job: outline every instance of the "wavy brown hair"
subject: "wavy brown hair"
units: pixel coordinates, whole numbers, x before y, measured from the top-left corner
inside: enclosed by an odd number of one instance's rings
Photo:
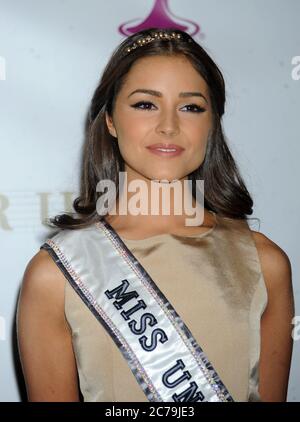
[[[216,64],[204,49],[190,36],[186,32],[174,29],[149,28],[128,37],[114,50],[102,74],[98,85],[93,95],[89,109],[85,129],[85,140],[83,145],[79,195],[73,202],[74,212],[61,214],[49,219],[50,223],[56,227],[73,229],[85,227],[106,217],[97,213],[96,203],[101,193],[96,191],[96,185],[100,180],[109,179],[115,183],[117,195],[119,191],[119,172],[125,169],[124,161],[119,150],[118,143],[114,141],[106,126],[105,112],[112,116],[117,95],[120,90],[131,67],[136,61],[144,57],[160,55],[168,56],[181,55],[185,56],[207,83],[212,106],[213,124],[210,142],[208,142],[205,157],[201,165],[187,176],[192,182],[192,192],[195,199],[196,179],[204,180],[204,207],[228,218],[247,219],[252,213],[253,202],[225,139],[222,127],[222,118],[225,106],[225,83],[221,72]],[[176,38],[171,40],[158,38],[128,52],[127,49],[136,43],[142,37],[144,38],[160,31],[169,34],[181,34],[181,39]]]

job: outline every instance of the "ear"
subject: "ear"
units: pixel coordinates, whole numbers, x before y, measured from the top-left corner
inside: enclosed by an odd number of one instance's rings
[[[107,126],[109,132],[112,136],[117,138],[117,134],[113,123],[112,117],[108,115],[107,110],[105,113],[105,118]]]

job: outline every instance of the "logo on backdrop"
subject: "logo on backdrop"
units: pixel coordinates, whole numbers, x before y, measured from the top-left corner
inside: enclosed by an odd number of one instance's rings
[[[22,231],[37,231],[41,229],[41,224],[47,226],[46,221],[51,216],[52,218],[55,214],[74,211],[73,210],[72,204],[75,197],[75,192],[43,192],[21,191],[12,191],[8,192],[0,191],[0,232],[4,231],[9,232],[13,230]]]
[[[128,36],[145,29],[153,27],[178,29],[187,32],[191,37],[196,35],[203,40],[205,36],[203,32],[200,31],[200,27],[197,23],[185,18],[179,17],[173,14],[168,5],[168,0],[155,0],[154,6],[148,15],[144,19],[138,18],[131,19],[131,20],[121,24],[118,29],[119,33],[123,35]]]

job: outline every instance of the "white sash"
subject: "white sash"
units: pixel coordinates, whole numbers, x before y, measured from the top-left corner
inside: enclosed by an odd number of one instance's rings
[[[91,311],[112,337],[122,353],[149,401],[158,402],[207,402],[234,401],[190,331],[152,279],[107,221],[103,220],[88,229],[64,230],[45,242],[41,248],[47,249],[70,283]]]

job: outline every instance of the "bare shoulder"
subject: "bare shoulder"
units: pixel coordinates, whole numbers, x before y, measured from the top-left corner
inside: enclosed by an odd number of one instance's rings
[[[291,282],[292,270],[290,260],[287,254],[282,248],[263,233],[251,230],[258,253],[264,278],[268,289],[277,290],[277,289],[286,288],[291,286]]]
[[[64,302],[64,297],[65,277],[57,266],[52,258],[46,250],[41,249],[31,258],[26,267],[24,273],[21,288],[20,300],[23,305],[27,304],[31,306],[40,307],[51,309],[53,313],[57,313],[62,314]]]
[[[259,390],[262,401],[270,402],[286,401],[290,366],[292,353],[292,320],[295,312],[293,293],[291,264],[289,258],[284,250],[272,240],[262,233],[254,231],[251,231],[257,248],[268,296],[267,305],[261,319],[261,347],[259,365]]]
[[[61,284],[62,281],[64,281],[64,277],[62,273],[59,269],[50,255],[45,249],[41,249],[34,255],[28,263],[25,269],[24,276],[24,284],[28,283],[27,279],[30,279],[31,284],[40,285],[41,287],[44,283],[45,287],[50,284],[54,283],[57,285]]]
[[[18,302],[17,313],[17,334],[19,350],[26,386],[29,401],[79,401],[78,392],[76,363],[72,343],[72,334],[64,314],[64,291],[66,280],[63,274],[47,251],[42,249],[30,259],[25,269]]]

